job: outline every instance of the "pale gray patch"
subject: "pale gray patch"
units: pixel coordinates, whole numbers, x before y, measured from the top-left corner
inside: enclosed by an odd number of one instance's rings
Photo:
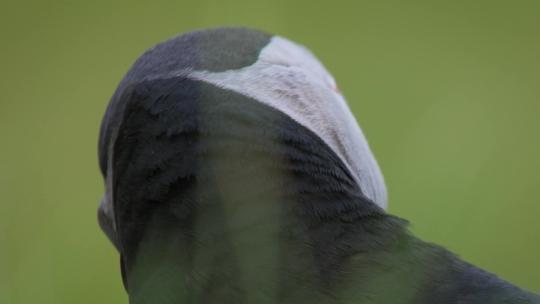
[[[258,59],[253,65],[239,69],[220,72],[202,71],[193,71],[188,74],[190,78],[207,82],[242,94],[251,97],[284,113],[319,136],[341,158],[356,180],[364,194],[382,208],[387,208],[387,194],[383,176],[364,136],[342,95],[337,92],[334,80],[324,67],[307,49],[281,37],[275,36],[271,41],[261,52]]]

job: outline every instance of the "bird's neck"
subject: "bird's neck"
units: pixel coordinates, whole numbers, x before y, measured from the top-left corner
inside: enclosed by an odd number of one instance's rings
[[[401,221],[389,216],[370,204],[362,197],[347,197],[338,193],[303,193],[276,194],[273,187],[266,188],[253,182],[245,184],[242,191],[236,183],[224,182],[220,187],[204,190],[205,196],[198,204],[196,215],[189,227],[174,224],[178,219],[166,221],[167,214],[156,213],[154,223],[158,223],[139,248],[136,260],[129,269],[128,289],[132,298],[144,299],[157,292],[177,297],[198,299],[213,303],[330,303],[328,296],[345,290],[335,288],[349,281],[353,264],[364,263],[368,265],[370,259],[379,260],[378,256],[399,246],[403,225]],[[269,191],[256,193],[264,188]],[[148,303],[141,299],[138,303]]]

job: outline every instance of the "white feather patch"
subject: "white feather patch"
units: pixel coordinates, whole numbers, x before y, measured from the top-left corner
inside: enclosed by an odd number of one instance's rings
[[[240,69],[221,72],[193,71],[188,73],[188,77],[210,83],[242,94],[251,97],[284,113],[319,136],[342,160],[350,171],[366,196],[383,208],[387,208],[387,194],[384,180],[377,163],[362,132],[342,95],[337,92],[336,86],[333,78],[319,61],[305,48],[279,36],[275,36],[267,46],[261,51],[258,61],[253,65]]]

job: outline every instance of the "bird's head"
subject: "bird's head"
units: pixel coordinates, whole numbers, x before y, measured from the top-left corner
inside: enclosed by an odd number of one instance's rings
[[[167,92],[159,92],[158,83],[181,77],[187,81],[177,94],[194,94],[200,96],[207,94],[203,89],[208,85],[233,94],[238,97],[222,98],[206,95],[206,99],[216,97],[213,103],[231,102],[234,98],[244,98],[250,102],[276,111],[293,125],[297,125],[298,137],[310,132],[322,143],[318,148],[328,150],[330,154],[334,154],[363,194],[382,209],[387,207],[387,195],[383,177],[361,130],[352,114],[333,77],[309,50],[302,46],[284,38],[245,28],[219,28],[191,32],[171,39],[159,44],[145,52],[133,65],[121,82],[110,103],[102,124],[99,145],[100,164],[106,183],[106,193],[100,207],[99,216],[101,225],[116,245],[115,203],[118,180],[119,149],[137,154],[136,148],[128,147],[145,128],[158,128],[148,122],[140,121],[138,126],[141,130],[126,130],[134,125],[126,122],[129,117],[134,115],[130,100],[146,94],[151,95],[146,102],[147,110],[160,112],[152,106],[171,96],[174,85],[165,85]],[[196,115],[191,109],[178,110],[177,117],[162,118],[159,123],[163,133],[174,132],[174,126],[169,125],[172,121],[189,120],[186,115]],[[159,158],[165,152],[155,143],[152,154],[144,156]],[[124,161],[123,166],[138,166],[135,159]],[[192,84],[205,84],[195,88]],[[146,140],[148,146],[154,144]],[[237,111],[244,111],[238,106]],[[172,110],[166,115],[173,115]]]

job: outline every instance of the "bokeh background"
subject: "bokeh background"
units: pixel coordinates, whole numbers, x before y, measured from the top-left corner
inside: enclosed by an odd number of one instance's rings
[[[410,220],[413,231],[424,239],[444,245],[466,259],[530,290],[540,292],[540,136],[540,5],[538,1],[276,1],[2,1],[0,11],[0,97],[0,303],[127,303],[122,287],[117,254],[99,229],[96,220],[96,210],[103,188],[97,164],[96,147],[99,124],[109,98],[118,82],[134,60],[148,47],[171,36],[197,28],[224,25],[246,25],[281,34],[307,46],[316,53],[334,75],[365,132],[385,174],[390,195],[390,212]]]

